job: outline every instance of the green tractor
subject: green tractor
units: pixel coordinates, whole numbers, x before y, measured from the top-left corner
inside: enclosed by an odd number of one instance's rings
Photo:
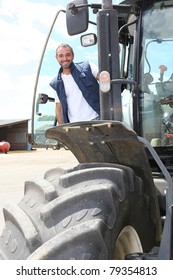
[[[59,10],[55,18],[48,35],[39,66],[34,94],[32,133],[32,145],[55,145],[60,142],[73,153],[79,162],[76,167],[66,170],[60,168],[48,170],[41,182],[30,182],[25,184],[25,193],[23,199],[16,205],[9,203],[3,210],[6,223],[0,239],[0,259],[61,260],[129,260],[133,259],[150,260],[173,260],[173,186],[172,182],[173,166],[173,26],[173,0],[126,0],[117,5],[107,0],[97,3],[88,4],[88,0],[75,0],[67,5],[66,9]],[[97,53],[100,78],[99,84],[100,90],[101,119],[97,121],[71,123],[57,126],[50,123],[51,116],[49,112],[55,112],[54,98],[48,92],[42,93],[41,82],[49,84],[45,78],[50,62],[45,55],[49,53],[48,48],[53,42],[54,30],[62,31],[62,25],[68,28],[63,38],[71,40],[80,40],[79,52],[92,54]],[[48,121],[42,130],[38,128],[38,119],[47,115]],[[55,67],[52,63],[51,68],[55,72]]]

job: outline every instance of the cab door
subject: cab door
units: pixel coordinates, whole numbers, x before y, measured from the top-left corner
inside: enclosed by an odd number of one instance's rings
[[[54,19],[45,43],[41,56],[35,83],[33,100],[32,117],[32,130],[31,137],[32,145],[39,147],[47,147],[57,145],[56,141],[46,139],[45,135],[45,131],[49,128],[53,126],[58,125],[56,121],[55,112],[55,95],[56,93],[49,85],[51,81],[58,73],[60,67],[55,57],[56,49],[60,43],[66,43],[70,45],[73,49],[75,55],[74,62],[88,61],[97,64],[97,45],[91,46],[93,47],[86,48],[81,45],[81,40],[80,35],[69,36],[67,31],[66,24],[66,13],[65,9],[58,11]],[[89,24],[88,29],[86,33],[92,32],[96,32],[95,17],[93,19],[93,23]]]

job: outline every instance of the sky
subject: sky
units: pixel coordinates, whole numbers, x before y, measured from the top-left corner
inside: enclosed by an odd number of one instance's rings
[[[48,32],[58,9],[62,6],[65,10],[66,4],[71,0],[0,0],[0,120],[11,119],[31,119],[34,88],[36,79],[36,76],[40,59]],[[51,57],[54,59],[55,50],[58,43],[58,38],[54,38],[49,45]],[[81,50],[82,55],[85,51],[85,56],[94,57],[96,52]],[[64,34],[65,22],[63,22],[57,31],[61,34]],[[49,86],[50,73],[48,77],[44,76],[44,82]],[[101,2],[101,0],[89,0],[88,3],[96,3]],[[48,60],[46,67],[50,69],[49,59]],[[53,71],[57,67],[54,60]],[[114,0],[114,3],[119,1]]]
[[[20,119],[31,118],[32,104],[32,100],[37,69],[40,58],[48,32],[59,6],[65,6],[68,1],[46,0],[0,0],[0,120],[5,119]]]

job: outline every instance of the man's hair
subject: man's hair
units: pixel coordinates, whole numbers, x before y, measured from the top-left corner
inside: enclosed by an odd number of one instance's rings
[[[67,44],[61,43],[56,49],[56,55],[59,48],[69,48],[71,50],[72,54],[74,54],[73,49],[69,44]]]

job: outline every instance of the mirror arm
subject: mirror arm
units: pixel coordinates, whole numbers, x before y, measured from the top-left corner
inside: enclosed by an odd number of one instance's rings
[[[76,5],[74,3],[70,3],[69,6],[69,10],[71,10],[71,12],[73,15],[77,15],[78,13],[79,8],[90,7],[92,6],[88,4]]]
[[[53,102],[55,101],[55,98],[49,97],[48,96],[48,101]]]

